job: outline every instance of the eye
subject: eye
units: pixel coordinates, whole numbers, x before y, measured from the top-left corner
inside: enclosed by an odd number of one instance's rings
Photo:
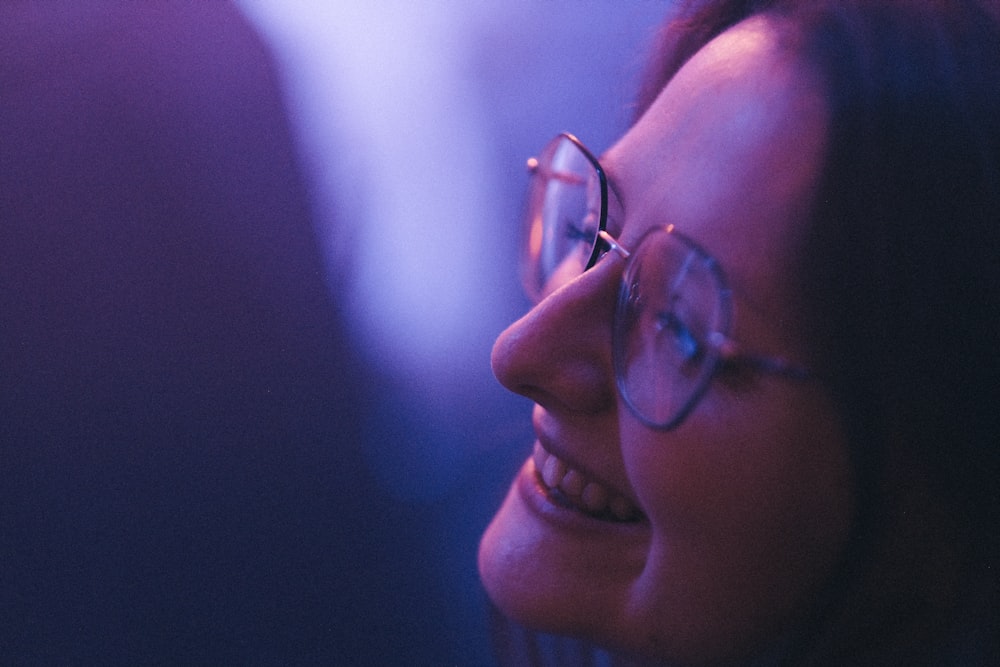
[[[565,230],[565,236],[568,240],[582,242],[591,242],[596,235],[596,225],[593,224],[594,219],[592,215],[588,215],[581,221],[577,221],[569,218],[565,219],[562,226]]]
[[[565,246],[568,253],[579,253],[583,256],[589,257],[594,245],[598,241],[599,221],[598,214],[590,210],[581,219],[574,216],[567,215],[561,221],[562,236],[567,245]]]
[[[672,310],[659,312],[656,318],[657,335],[661,335],[664,332],[671,337],[672,347],[683,363],[698,363],[704,355],[704,348],[684,321]]]

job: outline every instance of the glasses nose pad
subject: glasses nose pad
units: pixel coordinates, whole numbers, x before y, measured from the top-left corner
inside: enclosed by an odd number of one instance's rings
[[[628,259],[630,256],[630,252],[623,247],[620,243],[605,230],[600,230],[598,233],[598,244],[607,252],[613,251],[619,255],[624,259]]]

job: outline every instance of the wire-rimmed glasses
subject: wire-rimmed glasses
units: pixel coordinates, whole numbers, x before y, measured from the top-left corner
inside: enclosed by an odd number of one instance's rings
[[[587,148],[575,136],[563,133],[550,142],[538,157],[527,161],[531,177],[525,221],[523,276],[526,292],[536,302],[592,267],[604,252],[614,251],[627,259],[617,302],[613,327],[613,359],[619,394],[634,415],[649,427],[664,430],[676,428],[695,407],[722,364],[741,364],[757,371],[804,379],[812,375],[805,369],[780,359],[744,354],[729,337],[732,318],[731,294],[722,269],[712,256],[669,224],[649,229],[630,253],[607,232],[608,184],[604,170]]]

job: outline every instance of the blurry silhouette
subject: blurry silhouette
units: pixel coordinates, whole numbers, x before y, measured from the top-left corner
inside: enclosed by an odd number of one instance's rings
[[[357,266],[379,256],[378,238],[362,234],[383,209],[369,205],[396,186],[337,108],[366,119],[365,99],[323,97],[315,70],[335,84],[342,73],[305,47],[295,58],[315,75],[296,82],[289,67],[279,81],[270,52],[236,9],[221,1],[12,0],[0,6],[0,664],[489,664],[485,601],[475,573],[475,544],[529,441],[521,406],[492,381],[487,360],[492,338],[522,305],[512,271],[525,156],[552,131],[579,126],[597,146],[616,135],[629,115],[618,98],[607,99],[607,81],[617,74],[621,54],[634,48],[627,31],[652,21],[570,2],[533,4],[482,14],[470,9],[445,27],[450,46],[466,48],[421,67],[419,52],[394,54],[417,70],[441,67],[431,89],[440,108],[471,114],[453,149],[494,169],[464,169],[468,179],[423,179],[444,189],[425,192],[430,201],[474,189],[490,203],[455,220],[426,215],[428,239],[446,237],[452,224],[463,224],[486,255],[454,258],[464,273],[463,299],[501,275],[486,291],[510,301],[473,303],[468,341],[425,359],[384,352],[410,333],[373,307],[368,324],[399,339],[362,338],[348,323],[349,304],[366,306]],[[425,162],[402,169],[439,173],[448,151],[429,151]],[[303,112],[331,124],[311,134],[302,131]],[[575,61],[550,56],[572,49],[581,56]],[[395,42],[394,33],[353,30]],[[451,209],[467,214],[470,196]],[[525,61],[539,74],[524,80]],[[476,97],[455,107],[453,95]]]
[[[0,9],[0,415],[0,663],[32,663],[386,663],[425,630],[399,597],[418,597],[419,580],[406,558],[418,525],[372,483],[359,452],[359,420],[371,398],[325,281],[323,262],[269,56],[238,13],[223,2],[12,2]]]

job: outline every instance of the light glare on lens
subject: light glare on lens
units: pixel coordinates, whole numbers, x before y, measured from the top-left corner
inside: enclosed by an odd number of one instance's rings
[[[536,261],[540,255],[542,248],[544,228],[543,227],[543,220],[540,213],[534,216],[530,224],[528,250],[531,261]]]

